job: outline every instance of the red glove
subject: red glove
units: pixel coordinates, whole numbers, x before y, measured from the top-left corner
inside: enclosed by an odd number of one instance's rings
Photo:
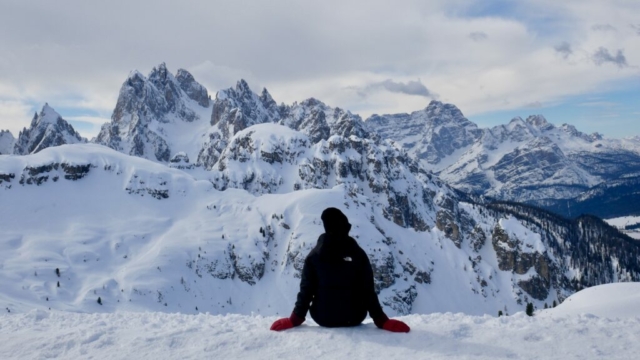
[[[295,327],[289,318],[281,318],[273,323],[270,329],[270,330],[277,331],[281,331],[289,329]]]
[[[281,331],[293,328],[293,327],[301,325],[305,319],[298,317],[293,311],[289,318],[282,318],[274,322],[269,330],[277,331]]]
[[[402,332],[406,333],[410,331],[410,329],[408,325],[401,321],[392,319],[389,319],[384,323],[382,328],[385,330],[393,332]]]

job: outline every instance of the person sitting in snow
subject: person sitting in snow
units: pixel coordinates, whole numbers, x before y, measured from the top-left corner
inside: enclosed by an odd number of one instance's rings
[[[327,208],[321,215],[325,231],[319,238],[315,247],[306,257],[301,276],[300,288],[293,312],[289,318],[283,318],[274,322],[270,329],[277,331],[286,330],[302,324],[308,311],[315,322],[324,327],[347,327],[360,325],[368,313],[378,328],[394,332],[409,332],[410,328],[404,322],[388,318],[382,309],[374,289],[373,272],[368,257],[364,251],[349,234],[351,226],[346,216],[337,208]]]

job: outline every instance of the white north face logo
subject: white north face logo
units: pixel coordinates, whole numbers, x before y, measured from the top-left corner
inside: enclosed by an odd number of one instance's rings
[[[345,257],[344,260],[346,261],[350,261],[348,262],[352,261],[352,258],[350,257]]]

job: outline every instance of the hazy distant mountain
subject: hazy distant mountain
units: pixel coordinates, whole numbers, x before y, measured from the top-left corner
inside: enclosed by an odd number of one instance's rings
[[[455,106],[432,101],[426,109],[408,114],[373,116],[366,121],[368,127],[393,140],[417,158],[424,167],[435,172],[444,180],[458,189],[500,199],[537,203],[549,199],[568,199],[576,197],[592,187],[631,174],[640,173],[640,142],[637,138],[621,139],[609,139],[597,134],[586,135],[570,125],[554,126],[541,115],[531,116],[526,119],[515,118],[508,124],[480,130],[474,123],[467,120]]]

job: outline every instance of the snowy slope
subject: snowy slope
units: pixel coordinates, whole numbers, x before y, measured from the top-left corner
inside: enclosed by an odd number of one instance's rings
[[[62,312],[37,310],[24,314],[0,315],[0,359],[30,359],[51,358],[70,359],[85,358],[108,359],[255,359],[476,359],[635,359],[640,351],[640,318],[626,317],[619,319],[598,318],[592,315],[540,316],[529,317],[521,313],[511,316],[496,317],[488,316],[479,317],[453,313],[407,316],[400,318],[412,327],[409,334],[395,334],[377,329],[371,322],[355,328],[322,328],[309,322],[297,328],[280,333],[267,330],[276,317],[229,315],[225,316],[119,312],[110,314],[75,314]]]
[[[632,283],[619,283],[602,285],[582,290],[571,296],[555,308],[546,310],[542,312],[543,316],[551,316],[555,317],[562,316],[584,314],[594,315],[599,317],[628,319],[629,318],[640,318],[640,283],[634,282]]]
[[[48,307],[82,312],[111,311],[118,309],[225,313],[229,312],[288,313],[292,308],[298,283],[297,276],[303,259],[322,231],[319,213],[328,206],[341,206],[354,225],[354,235],[368,252],[381,279],[381,301],[387,302],[387,312],[431,312],[439,309],[494,313],[497,307],[517,308],[516,297],[509,293],[499,297],[497,289],[510,282],[511,274],[497,275],[490,288],[496,297],[484,298],[480,294],[475,272],[461,272],[462,267],[471,268],[467,251],[461,251],[435,226],[426,233],[400,227],[385,218],[366,196],[351,193],[344,185],[325,190],[315,189],[256,197],[242,190],[215,191],[209,181],[197,181],[180,171],[138,158],[126,156],[95,144],[51,148],[30,157],[6,157],[0,164],[0,173],[18,175],[1,184],[3,206],[0,211],[3,231],[0,235],[1,255],[0,283],[4,290],[0,296],[0,305],[14,311]],[[488,263],[481,267],[489,274],[492,268]],[[441,269],[431,276],[435,263]],[[98,296],[104,301],[102,307],[96,303]],[[469,295],[476,297],[471,307]]]

